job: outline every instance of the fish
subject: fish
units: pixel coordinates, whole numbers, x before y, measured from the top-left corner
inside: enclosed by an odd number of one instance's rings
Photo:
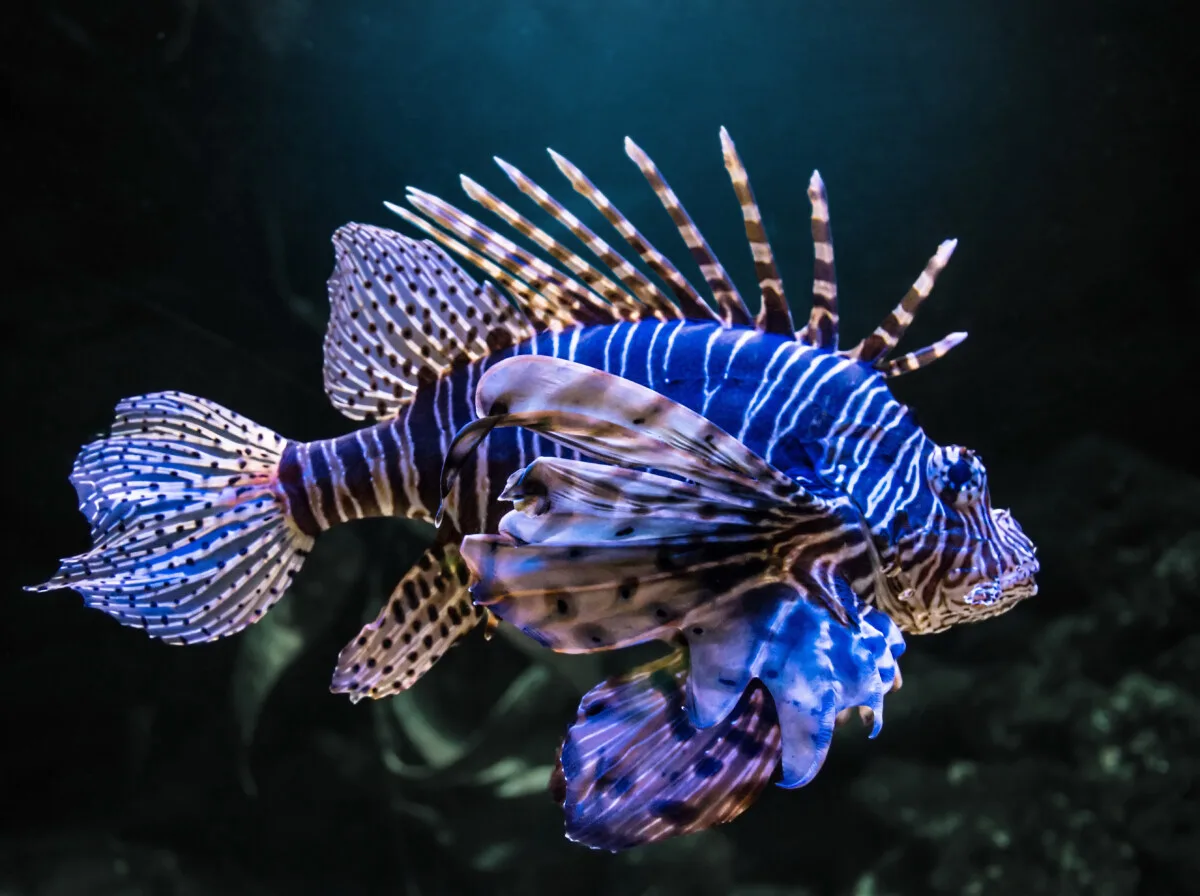
[[[814,254],[813,307],[806,325],[796,327],[744,164],[727,130],[720,129],[721,150],[754,262],[760,301],[754,314],[651,158],[628,137],[624,147],[678,230],[706,285],[707,299],[572,162],[550,149],[554,165],[630,247],[641,268],[515,166],[495,158],[508,180],[550,220],[580,242],[589,259],[469,177],[460,179],[466,195],[502,222],[510,237],[424,190],[407,188],[408,207],[384,203],[424,238],[369,224],[347,223],[333,234],[335,264],[327,284],[330,314],[324,341],[323,383],[331,404],[359,427],[344,435],[307,442],[292,440],[209,399],[173,390],[120,400],[109,432],[80,449],[70,476],[91,531],[91,549],[63,559],[53,576],[28,590],[74,589],[90,607],[167,644],[194,644],[234,635],[260,619],[287,592],[319,534],[333,526],[367,517],[404,517],[435,525],[435,543],[400,580],[375,620],[365,625],[337,657],[330,690],[356,700],[384,698],[412,687],[462,638],[504,609],[472,598],[472,567],[460,549],[465,537],[495,533],[511,512],[504,495],[512,477],[539,460],[579,461],[579,447],[564,445],[561,413],[547,432],[530,425],[493,425],[508,409],[494,399],[480,415],[481,386],[502,384],[506,361],[550,361],[640,388],[705,420],[781,474],[775,484],[816,527],[854,516],[858,521],[839,572],[849,576],[850,590],[813,588],[813,597],[844,626],[876,609],[850,599],[872,577],[875,552],[900,569],[925,571],[912,586],[877,607],[905,631],[929,630],[1004,609],[1025,584],[1032,562],[987,554],[988,527],[969,541],[979,558],[978,587],[993,590],[966,609],[956,590],[971,574],[945,564],[961,514],[943,500],[943,485],[965,495],[983,490],[981,461],[966,449],[936,447],[887,389],[886,380],[926,367],[963,341],[963,332],[895,358],[891,354],[955,248],[946,240],[883,324],[851,349],[838,348],[837,288],[825,185],[815,170],[809,183]],[[769,744],[765,691],[728,724],[704,728],[685,716],[700,742],[717,732]],[[642,693],[646,724],[685,730],[668,704],[639,690],[664,676],[635,673],[618,694]],[[675,804],[714,806],[738,788],[737,780],[716,774],[690,782]],[[588,750],[572,748],[563,767],[599,769]],[[698,829],[680,822],[641,833],[642,840]],[[577,395],[578,412],[596,414],[608,397]],[[687,597],[680,587],[662,594],[666,610]],[[726,465],[718,487],[724,494],[739,468]],[[736,578],[714,578],[713,587],[740,589]],[[700,812],[702,820],[729,820],[729,812]],[[455,259],[483,273],[476,280]]]
[[[786,474],[705,417],[639,384],[561,359],[526,357],[506,360],[487,371],[477,387],[477,420],[458,435],[467,447],[482,433],[510,426],[527,426],[594,460],[544,456],[512,475],[502,497],[514,505],[494,534],[467,535],[461,546],[476,602],[546,647],[566,654],[613,650],[658,640],[673,645],[671,698],[653,705],[655,687],[637,673],[609,681],[586,697],[561,749],[556,785],[564,800],[568,837],[595,848],[622,849],[668,827],[676,835],[702,830],[746,810],[770,779],[791,790],[813,781],[826,759],[835,729],[857,713],[875,738],[882,730],[884,697],[902,684],[897,661],[906,649],[903,633],[924,634],[995,616],[1036,593],[1037,551],[1007,512],[992,508],[981,461],[963,449],[929,446],[922,477],[934,498],[916,530],[900,532],[882,521],[874,527],[848,492],[799,469]],[[764,687],[775,713],[757,708]],[[741,759],[726,740],[752,750]],[[629,731],[649,732],[629,745]]]

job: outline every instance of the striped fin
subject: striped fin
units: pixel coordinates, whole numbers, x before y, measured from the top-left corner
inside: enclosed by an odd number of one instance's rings
[[[597,235],[542,188],[512,165],[496,157],[496,162],[514,184],[544,211],[565,227],[608,267],[626,289],[640,300],[647,310],[647,315],[663,320],[679,319],[683,314],[661,290],[647,279],[609,244]]]
[[[726,129],[722,126],[720,134],[725,164],[742,210],[746,234],[751,247],[760,288],[762,304],[755,324],[760,331],[789,336],[793,335],[794,327],[781,280],[746,170]]]
[[[522,280],[437,227],[432,223],[409,210],[386,201],[385,207],[420,229],[437,242],[478,267],[494,279],[506,290],[516,306],[527,316],[536,331],[551,329],[560,331],[573,325],[571,318]]]
[[[564,514],[539,515],[533,507],[543,496],[550,507],[570,500],[539,477],[544,469],[532,468],[525,473],[522,490],[511,496],[529,511],[508,513],[500,525],[500,536],[469,536],[463,543],[461,552],[478,581],[472,592],[476,601],[541,644],[561,653],[581,653],[620,648],[657,639],[669,639],[680,628],[708,626],[714,603],[727,600],[747,581],[772,573],[782,524],[757,521],[746,512],[740,520],[737,511],[722,507],[720,515],[731,522],[707,521],[687,529],[688,505],[641,503],[626,499],[633,512],[579,511],[571,521]],[[650,522],[651,513],[670,508],[680,516]]]
[[[672,219],[700,268],[721,313],[722,322],[727,326],[743,326],[751,324],[752,318],[737,288],[680,201],[650,157],[630,138],[626,137],[625,145],[626,153],[638,166]]]
[[[801,485],[766,463],[748,448],[702,416],[648,388],[618,376],[566,360],[543,356],[517,356],[500,361],[481,377],[476,390],[476,411],[479,419],[460,430],[445,457],[442,491],[444,497],[453,485],[458,467],[493,427],[517,425],[546,432],[555,440],[611,463],[648,466],[691,479],[699,484],[716,483],[723,489],[739,488],[745,491],[759,491],[824,510],[825,502],[808,494]]]
[[[775,499],[753,490],[722,491],[641,471],[561,458],[541,457],[511,477],[500,500],[527,500],[533,503],[517,507],[524,513],[509,515],[509,533],[520,542],[590,541],[617,538],[626,544],[689,534],[724,534],[747,524],[752,515],[754,529],[767,522],[782,524],[792,521],[790,515],[781,511]],[[597,506],[605,507],[607,517],[620,517],[622,525],[611,531],[594,513]],[[658,508],[652,516],[644,512],[646,507]]]
[[[655,248],[644,236],[577,167],[555,151],[549,150],[552,159],[577,192],[584,196],[606,218],[658,277],[668,284],[675,295],[683,316],[688,319],[705,320],[714,320],[717,316],[670,260]]]
[[[865,605],[836,572],[838,565],[821,545],[835,530],[815,528],[801,517],[792,526],[757,522],[751,517],[709,529],[699,519],[691,536],[672,531],[633,540],[602,525],[619,526],[628,518],[597,502],[587,527],[549,517],[548,525],[526,527],[510,519],[556,507],[565,496],[532,467],[523,478],[537,487],[511,496],[519,508],[502,519],[499,536],[469,536],[461,550],[477,581],[475,600],[543,645],[564,653],[591,652],[682,636],[689,647],[688,709],[691,725],[706,730],[728,718],[755,679],[762,681],[773,698],[782,732],[783,787],[800,787],[815,776],[825,759],[834,729],[847,710],[864,706],[874,724],[872,737],[880,731],[884,695],[896,685],[896,661],[904,649],[903,636],[888,616]],[[647,516],[658,512],[686,514],[687,496],[681,509],[669,500],[648,508]],[[602,476],[603,466],[591,465],[578,473]],[[818,566],[829,562],[835,573],[823,577]],[[795,558],[796,543],[815,550]]]
[[[210,401],[178,392],[162,392],[121,400],[109,435],[82,448],[70,477],[78,493],[81,511],[91,524],[92,550],[63,560],[54,578],[26,589],[38,592],[70,587],[82,595],[87,606],[101,610],[125,625],[139,627],[152,637],[179,644],[208,641],[235,633],[256,621],[283,595],[313,543],[291,520],[278,480],[279,464],[290,444],[274,433]]]
[[[884,376],[891,378],[923,368],[944,356],[967,338],[967,332],[956,332],[947,335],[933,344],[882,364],[877,365]]]
[[[813,305],[807,327],[802,341],[813,346],[836,351],[838,346],[838,317],[837,285],[832,238],[830,230],[828,200],[824,184],[818,172],[814,170],[808,188],[808,194],[812,208],[811,215],[811,230],[814,247]]]
[[[757,800],[775,773],[780,757],[780,733],[772,700],[761,686],[750,687],[733,712],[716,725],[701,731],[692,724],[684,707],[687,654],[682,649],[601,684],[586,693],[560,750],[551,788],[563,806],[567,838],[592,848],[614,851],[701,831],[733,820]]]
[[[567,654],[612,649],[683,636],[691,652],[687,707],[692,725],[705,730],[729,717],[755,678],[762,681],[773,697],[783,735],[783,787],[799,787],[811,780],[823,762],[840,715],[848,709],[865,706],[874,722],[873,737],[882,725],[883,698],[896,682],[896,660],[904,650],[902,635],[886,614],[868,608],[837,575],[823,583],[815,566],[825,555],[820,550],[797,570],[775,558],[791,554],[791,540],[820,541],[828,533],[798,525],[754,532],[754,520],[713,533],[698,525],[694,537],[674,535],[628,543],[618,533],[598,538],[596,524],[624,522],[620,514],[597,506],[595,523],[583,538],[572,538],[572,525],[546,527],[536,532],[536,541],[522,542],[506,515],[499,536],[469,536],[461,550],[476,579],[475,600],[543,645]],[[538,506],[556,506],[560,493],[539,488],[516,496],[520,509],[509,515],[536,514]]]
[[[469,197],[497,215],[521,234],[531,240],[569,270],[585,284],[610,302],[613,307],[614,319],[633,321],[640,320],[646,310],[641,302],[575,253],[569,250],[543,230],[537,227],[514,209],[464,174],[460,179],[465,192]]]
[[[506,302],[489,284],[477,285],[434,242],[420,242],[384,228],[352,223],[339,228],[332,239],[337,253],[336,267],[327,284],[331,311],[324,347],[324,385],[333,405],[350,419],[392,418],[410,401],[420,383],[442,377],[454,364],[477,359],[493,351],[532,337],[534,330],[523,314]]]
[[[340,653],[331,688],[331,692],[348,694],[353,703],[365,697],[383,698],[406,690],[417,682],[447,650],[478,625],[485,611],[471,603],[468,588],[468,571],[456,547],[437,545],[426,552],[403,578],[374,622],[368,624]]]
[[[919,308],[931,292],[939,275],[950,259],[957,245],[957,240],[945,240],[929,260],[923,271],[899,303],[874,332],[849,351],[846,355],[888,371],[887,376],[894,376],[926,365],[947,352],[964,339],[966,334],[953,334],[937,344],[889,363],[886,358],[896,346],[913,321]]]
[[[692,725],[706,730],[731,714],[755,678],[763,682],[774,700],[782,732],[783,787],[803,786],[820,770],[840,715],[864,705],[879,729],[884,695],[892,688],[903,639],[889,617],[864,604],[850,583],[867,591],[881,573],[870,534],[851,505],[833,500],[818,505],[807,492],[775,494],[774,488],[747,489],[747,469],[757,461],[711,466],[704,454],[718,440],[696,435],[687,411],[663,408],[645,418],[635,390],[601,389],[595,392],[594,445],[580,436],[587,418],[579,411],[538,430],[550,438],[627,467],[655,466],[691,482],[633,469],[615,470],[600,464],[544,457],[511,477],[503,496],[516,507],[500,521],[499,534],[467,536],[460,550],[476,579],[475,600],[541,643],[561,652],[588,652],[683,636],[691,652],[687,705]],[[536,400],[558,407],[557,395],[529,369],[517,379],[528,391],[480,388],[481,414],[495,397],[531,416]],[[652,460],[635,449],[622,461],[620,448],[631,443],[630,433],[653,433],[662,454]],[[682,456],[691,456],[699,475],[691,475]],[[612,422],[633,418],[623,429]]]
[[[552,650],[571,654],[617,648],[668,637],[676,630],[708,628],[719,603],[728,602],[759,580],[791,579],[793,564],[808,562],[794,543],[823,560],[831,559],[847,529],[845,519],[733,487],[727,497],[715,489],[645,472],[564,459],[541,458],[512,477],[501,497],[517,507],[501,519],[498,536],[469,536],[462,544],[463,555],[479,583],[473,591],[476,601]],[[843,598],[831,583],[810,587],[809,595],[846,619]]]
[[[462,238],[477,251],[481,252],[527,283],[542,298],[547,300],[576,325],[615,322],[616,318],[609,305],[585,287],[472,217],[430,194],[410,187],[406,196],[412,205],[427,216]]]

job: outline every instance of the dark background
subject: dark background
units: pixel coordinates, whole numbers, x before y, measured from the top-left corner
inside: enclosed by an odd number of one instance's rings
[[[1181,134],[1193,114],[1195,43],[1180,2],[1003,1],[839,4],[728,0],[347,0],[77,0],[6,5],[2,35],[5,152],[3,320],[7,516],[0,663],[0,894],[387,894],[572,892],[638,894],[1192,894],[1200,892],[1200,636],[1200,469],[1194,441],[1197,312],[1195,149]],[[629,133],[653,156],[746,293],[753,276],[716,134],[728,126],[752,177],[798,318],[806,315],[811,256],[805,184],[815,166],[829,185],[846,342],[868,332],[902,294],[941,239],[957,235],[960,247],[906,344],[916,346],[962,328],[972,337],[946,360],[895,385],[934,438],[982,451],[998,503],[1010,506],[1042,550],[1041,595],[995,622],[909,643],[903,691],[889,699],[887,726],[874,743],[853,726],[840,733],[822,776],[801,792],[771,791],[740,820],[717,831],[613,857],[567,843],[544,784],[558,739],[581,693],[624,658],[551,658],[511,640],[472,638],[408,696],[357,707],[326,690],[335,655],[419,553],[426,533],[394,520],[359,524],[323,537],[292,597],[255,628],[224,643],[176,650],[83,609],[73,592],[21,593],[89,542],[67,478],[76,449],[106,427],[119,397],[173,387],[208,396],[296,439],[349,431],[322,395],[321,350],[331,231],[348,219],[404,228],[382,205],[413,184],[458,202],[460,171],[513,198],[491,155],[506,157],[581,211],[542,149],[551,145],[581,166],[660,247],[681,256],[682,244],[620,144]]]

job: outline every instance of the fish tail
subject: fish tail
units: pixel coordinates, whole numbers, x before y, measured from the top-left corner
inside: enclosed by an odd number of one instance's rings
[[[25,587],[35,593],[70,587],[83,596],[86,605],[106,613],[125,625],[139,627],[152,637],[180,644],[214,640],[241,630],[259,619],[285,593],[311,547],[314,533],[302,531],[289,513],[287,495],[279,481],[279,467],[291,442],[214,402],[179,392],[162,392],[123,399],[117,406],[111,432],[81,449],[70,477],[91,528],[92,550],[62,560],[58,572],[45,583]]]

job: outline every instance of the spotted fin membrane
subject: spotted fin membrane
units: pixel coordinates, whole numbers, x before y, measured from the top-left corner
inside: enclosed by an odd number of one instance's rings
[[[287,443],[279,435],[213,403],[180,392],[163,392],[122,400],[109,435],[82,448],[71,474],[81,511],[90,523],[93,546],[88,552],[64,559],[57,573],[47,582],[26,589],[37,592],[71,587],[82,595],[87,606],[101,610],[124,625],[142,628],[148,635],[177,645],[205,641],[237,632],[256,621],[282,596],[312,545],[312,538],[293,526],[280,495],[276,472]]]
[[[562,652],[587,652],[682,637],[689,650],[686,700],[689,723],[703,732],[729,718],[755,680],[762,682],[774,704],[781,733],[781,787],[802,787],[819,772],[839,718],[861,706],[873,721],[872,737],[880,731],[884,696],[898,682],[896,661],[905,645],[892,620],[861,601],[839,573],[874,549],[851,508],[832,499],[815,497],[704,418],[650,390],[615,376],[554,358],[507,359],[488,371],[478,387],[479,428],[513,425],[531,426],[550,438],[609,464],[542,457],[512,476],[504,496],[517,507],[501,520],[499,534],[467,536],[461,551],[476,580],[475,600],[540,643]],[[591,411],[583,405],[585,395],[597,397]],[[465,429],[460,437],[467,442],[477,434]]]
[[[562,804],[567,838],[592,848],[613,851],[704,830],[735,819],[759,797],[777,771],[780,753],[780,734],[773,703],[762,686],[749,687],[734,709],[715,725],[701,731],[692,722],[685,707],[687,655],[681,647],[665,657],[597,685],[581,699],[577,716],[562,744],[551,789]]]
[[[353,703],[364,697],[383,697],[405,690],[422,677],[450,647],[476,627],[486,612],[471,601],[467,585],[469,574],[456,546],[436,545],[423,554],[394,590],[376,620],[365,626],[356,639],[348,644],[339,655],[331,689],[334,693],[347,693]]]

